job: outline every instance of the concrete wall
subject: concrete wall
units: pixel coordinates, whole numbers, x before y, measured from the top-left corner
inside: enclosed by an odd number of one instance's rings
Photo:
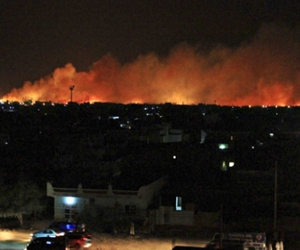
[[[175,211],[173,207],[161,206],[160,205],[159,209],[155,210],[155,212],[152,219],[154,219],[156,225],[178,225],[193,226],[194,224],[194,212],[192,211],[187,210],[179,211]]]

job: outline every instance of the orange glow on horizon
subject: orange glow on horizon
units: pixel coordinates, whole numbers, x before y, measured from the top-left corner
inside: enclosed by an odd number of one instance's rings
[[[71,99],[78,103],[110,102],[117,103],[149,103],[158,104],[165,103],[184,104],[188,105],[201,103],[208,104],[243,106],[292,106],[299,105],[300,83],[300,72],[295,65],[299,65],[300,51],[298,42],[293,30],[284,29],[285,38],[282,34],[283,30],[273,26],[264,25],[250,44],[244,44],[235,50],[220,45],[208,52],[203,52],[199,46],[193,46],[183,43],[172,49],[167,57],[162,58],[153,53],[139,56],[135,61],[122,65],[117,59],[110,54],[106,55],[92,65],[89,71],[77,72],[74,66],[70,63],[56,69],[52,74],[33,82],[25,82],[21,88],[14,88],[0,99],[4,100],[22,102],[29,100],[35,101],[59,103],[68,103]],[[75,86],[71,94],[69,88]]]

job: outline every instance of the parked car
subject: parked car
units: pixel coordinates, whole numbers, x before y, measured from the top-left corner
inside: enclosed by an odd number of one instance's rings
[[[68,222],[64,221],[54,221],[56,222],[52,222],[48,227],[48,228],[53,229],[56,231],[71,232],[85,232],[86,230],[85,224],[83,223]]]
[[[67,250],[65,239],[64,237],[44,237],[40,237],[38,238],[32,239],[29,243],[25,248],[24,250]]]
[[[59,236],[63,236],[64,234],[64,232],[58,232],[53,229],[43,229],[45,230],[38,231],[31,234],[31,235],[33,239],[38,238],[44,237],[47,238],[51,237],[54,238]]]
[[[74,223],[70,222],[60,221],[55,221],[50,224],[48,228],[52,229],[56,231],[67,232],[71,232],[78,231],[78,225]]]
[[[243,246],[245,241],[237,240],[222,240],[222,247],[220,242],[213,242],[207,245],[207,248],[210,249],[218,249],[239,250],[243,250],[244,248]]]
[[[211,248],[212,249],[220,249],[241,250],[239,249],[248,250],[252,249],[259,250],[265,250],[266,248],[266,233],[262,232],[232,232],[228,233],[215,233],[211,241],[207,246]]]
[[[92,244],[92,238],[91,234],[86,233],[82,232],[73,232],[71,233],[66,233],[65,236],[66,241],[68,249],[76,249],[76,250],[90,247]]]

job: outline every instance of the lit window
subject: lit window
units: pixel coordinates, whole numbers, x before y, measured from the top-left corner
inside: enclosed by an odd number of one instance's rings
[[[225,161],[222,162],[221,170],[223,171],[227,171],[227,166]]]
[[[119,118],[119,116],[109,116],[109,119],[116,120],[120,119]]]
[[[224,149],[228,149],[228,144],[227,144],[221,143],[223,144],[218,144],[219,149],[224,150]]]
[[[182,209],[182,197],[180,197],[176,196],[175,210],[177,211],[181,211]]]

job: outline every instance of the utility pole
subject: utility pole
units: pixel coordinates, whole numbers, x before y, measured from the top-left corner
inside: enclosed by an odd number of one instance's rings
[[[221,219],[220,223],[221,221],[220,225],[221,223],[220,228],[220,240],[219,245],[221,250],[223,247],[223,222],[224,218],[223,215],[224,217],[223,212],[223,201],[221,204]]]
[[[70,90],[70,101],[72,104],[72,100],[73,98],[72,93],[74,89],[75,86],[74,85],[69,88]]]
[[[278,170],[277,161],[275,161],[274,179],[274,226],[273,224],[274,228],[274,232],[276,231],[277,225],[277,184],[278,186],[277,181]]]

